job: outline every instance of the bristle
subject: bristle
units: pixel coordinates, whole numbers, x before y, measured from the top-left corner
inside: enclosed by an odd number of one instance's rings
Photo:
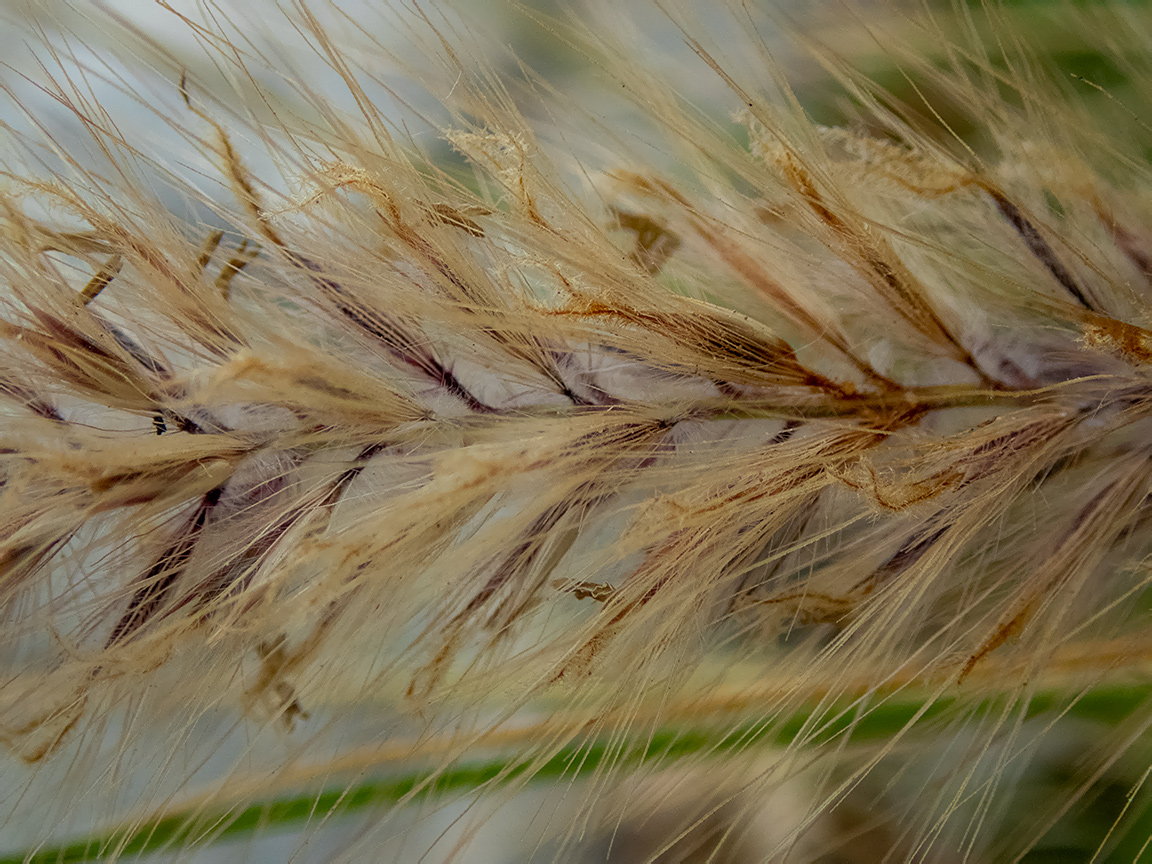
[[[858,123],[815,124],[745,8],[721,10],[742,35],[725,50],[708,44],[710,24],[662,9],[728,116],[684,100],[626,25],[629,13],[521,14],[596,67],[609,94],[591,106],[525,71],[504,75],[446,10],[401,16],[425,52],[422,84],[444,96],[435,150],[385,114],[382,82],[359,52],[372,38],[349,18],[279,8],[350,98],[347,110],[301,75],[272,84],[276,63],[214,5],[203,19],[182,18],[235,93],[211,92],[194,66],[136,35],[166,96],[137,95],[216,173],[208,195],[181,158],[126,136],[83,88],[106,61],[62,56],[53,91],[87,135],[83,146],[9,128],[0,205],[0,607],[3,611],[0,739],[12,755],[0,843],[24,860],[92,860],[161,851],[180,859],[204,843],[246,836],[255,858],[283,831],[301,857],[313,839],[336,858],[382,860],[375,843],[397,842],[396,860],[481,860],[482,820],[418,849],[444,797],[468,791],[478,809],[524,801],[534,779],[557,793],[528,828],[530,860],[828,860],[855,830],[869,851],[835,860],[1015,861],[1042,847],[1051,824],[1149,743],[1147,606],[1152,429],[1149,174],[1138,143],[1075,126],[1083,106],[1042,72],[1000,9],[896,18],[908,43],[890,47],[925,104],[909,108],[854,68],[847,53],[792,30],[792,39],[825,67]],[[1029,767],[1068,737],[1064,715],[1091,717],[1094,705],[1115,706],[1100,749],[1058,799],[1022,817]],[[1093,843],[1112,854],[1148,821],[1141,765]],[[1147,68],[1147,28],[1120,9],[1087,32],[1141,46],[1123,62]],[[156,178],[219,220],[209,226],[170,211]],[[913,43],[948,20],[955,29],[933,63]],[[639,144],[597,107],[625,98]],[[252,166],[271,165],[291,179],[291,196]]]

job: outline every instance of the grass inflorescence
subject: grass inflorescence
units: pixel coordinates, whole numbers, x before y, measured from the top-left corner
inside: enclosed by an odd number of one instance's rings
[[[1097,854],[1119,854],[1147,822],[1141,772],[1148,753],[1152,299],[1148,166],[1137,141],[1110,135],[1101,112],[1043,64],[993,8],[899,20],[907,32],[936,34],[944,59],[917,54],[915,38],[887,49],[924,104],[907,105],[854,70],[843,51],[794,33],[842,92],[843,126],[814,124],[745,8],[727,10],[740,42],[710,48],[706,27],[666,12],[716,102],[699,108],[659,72],[624,19],[532,16],[554,43],[584,56],[611,94],[589,104],[523,69],[505,75],[445,11],[405,16],[425,56],[424,84],[441,95],[440,160],[380,107],[389,91],[364,53],[302,6],[286,13],[348,97],[345,102],[284,70],[278,97],[260,71],[277,67],[242,28],[187,20],[235,94],[213,90],[155,45],[147,56],[170,96],[146,107],[208,165],[209,192],[101,110],[81,82],[111,71],[62,54],[53,97],[84,125],[85,147],[61,144],[44,125],[10,133],[0,194],[0,602],[4,611],[0,736],[13,758],[9,821],[31,861],[115,858],[278,830],[319,831],[355,809],[382,813],[349,836],[341,855],[371,855],[399,818],[463,790],[508,801],[531,780],[578,782],[580,804],[543,853],[564,861],[589,836],[614,832],[698,777],[726,777],[646,855],[820,860],[855,830],[891,860],[1009,860],[1027,855],[1113,781],[1130,794],[1092,840]],[[1052,742],[1077,740],[1076,721],[1102,731],[1063,789],[1022,818],[1014,809]],[[1141,15],[1080,10],[1084,38],[1150,45]],[[756,797],[786,794],[794,812],[773,835],[755,837]],[[619,783],[655,781],[617,814],[600,812]],[[177,217],[156,189],[178,189],[212,224]],[[833,827],[870,782],[881,790],[874,811]],[[291,192],[249,166],[259,153],[287,177]],[[1138,83],[1149,56],[1125,52],[1126,81]],[[470,826],[447,854],[477,855]],[[342,21],[370,49],[370,30]]]

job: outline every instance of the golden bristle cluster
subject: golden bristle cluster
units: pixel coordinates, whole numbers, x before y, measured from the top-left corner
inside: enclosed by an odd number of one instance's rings
[[[1146,689],[1152,460],[1152,218],[1147,164],[1084,120],[1083,107],[1025,63],[1000,63],[974,23],[935,66],[908,53],[898,63],[966,111],[979,130],[962,136],[930,108],[904,111],[829,50],[812,43],[859,118],[835,129],[813,123],[783,81],[743,67],[685,29],[682,37],[731,114],[722,118],[689,104],[600,18],[547,21],[549,36],[578,49],[632,105],[662,157],[651,165],[594,109],[535,80],[531,92],[559,118],[551,128],[522,118],[516,91],[434,17],[414,17],[452,84],[439,137],[455,156],[440,166],[380,112],[372,72],[305,8],[289,14],[351,97],[347,112],[298,82],[293,110],[255,104],[262,55],[226,26],[199,30],[215,63],[247,89],[241,109],[160,54],[152,61],[174,97],[155,114],[216,167],[211,199],[93,104],[62,73],[56,97],[83,124],[99,168],[46,141],[11,133],[0,191],[0,601],[3,613],[0,735],[10,754],[9,835],[29,850],[204,800],[235,814],[263,795],[344,783],[403,765],[429,766],[427,786],[475,753],[511,753],[522,769],[495,774],[517,790],[573,742],[610,748],[589,777],[572,758],[584,826],[626,778],[652,808],[702,777],[736,813],[700,861],[748,848],[754,798],[805,785],[790,822],[746,860],[815,860],[832,812],[875,771],[916,791],[859,824],[885,830],[887,860],[996,861],[1024,854],[1114,763],[1146,752],[1147,706],[1121,721],[1070,791],[1008,840],[1000,828],[1021,766],[1061,714],[1103,688]],[[700,730],[727,744],[634,765],[627,748],[668,727]],[[172,216],[146,179],[159,176],[212,209],[220,228]],[[874,713],[909,697],[922,706],[877,743],[852,739]],[[677,824],[639,860],[669,860],[706,817]],[[585,829],[564,827],[534,854],[573,861]],[[290,178],[291,195],[247,166],[259,152]],[[1118,12],[1109,27],[1138,45],[1148,21]],[[364,826],[341,854],[353,861],[388,832]],[[453,855],[485,861],[465,833]],[[745,747],[730,735],[756,727]]]

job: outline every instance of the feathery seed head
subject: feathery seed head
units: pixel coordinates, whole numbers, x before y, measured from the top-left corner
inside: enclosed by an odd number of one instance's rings
[[[824,46],[810,45],[856,116],[836,129],[811,122],[743,9],[744,43],[720,54],[686,23],[683,37],[732,116],[692,106],[601,20],[575,14],[542,22],[549,37],[584,53],[641,117],[634,147],[607,117],[531,74],[501,75],[443,13],[411,12],[433,91],[438,61],[452,80],[436,147],[425,149],[379,107],[388,89],[342,30],[370,30],[299,7],[287,14],[351,99],[345,108],[303,77],[266,82],[276,63],[224,19],[187,22],[234,93],[211,98],[195,71],[151,45],[146,55],[173,92],[147,104],[215,167],[208,194],[170,157],[125,134],[84,89],[85,76],[115,75],[97,59],[63,58],[54,95],[81,124],[100,164],[80,158],[82,147],[9,127],[0,204],[0,598],[8,675],[0,691],[0,740],[29,767],[7,818],[13,845],[63,842],[56,821],[81,831],[113,823],[111,857],[154,846],[150,830],[190,844],[197,831],[241,832],[250,802],[336,780],[348,794],[315,793],[317,817],[375,794],[353,786],[358,772],[434,766],[390,798],[425,801],[438,781],[451,788],[472,753],[512,754],[485,782],[581,775],[580,826],[609,799],[608,782],[696,751],[639,795],[657,809],[663,788],[711,771],[726,814],[704,857],[752,847],[753,789],[787,797],[799,811],[752,856],[814,861],[861,784],[883,784],[894,813],[859,817],[892,860],[1010,860],[1043,838],[1046,814],[1013,839],[997,826],[1047,722],[1118,682],[1146,693],[1152,330],[1148,166],[1102,129],[1075,123],[1084,107],[1010,39],[992,42],[981,28],[1013,28],[1005,9],[911,20],[893,55],[934,97],[907,109]],[[1129,699],[1130,714],[1084,771],[1081,796],[1130,751],[1143,759],[1152,714]],[[696,812],[634,860],[663,860],[711,816]],[[936,64],[912,43],[943,21],[954,29]],[[1116,44],[1144,46],[1145,23],[1115,9]],[[210,224],[177,216],[155,186],[178,190]],[[915,707],[877,743],[872,730],[910,697]],[[289,196],[254,166],[274,163],[295,189]],[[553,125],[524,119],[533,98],[550,107]],[[747,53],[776,78],[761,79],[736,61]],[[561,861],[579,844],[575,826],[553,853]],[[81,809],[90,787],[115,803]],[[1146,47],[1122,61],[1145,72]]]

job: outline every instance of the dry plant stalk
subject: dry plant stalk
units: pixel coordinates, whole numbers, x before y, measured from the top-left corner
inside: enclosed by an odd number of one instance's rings
[[[1017,717],[1037,688],[1061,681],[1071,698],[1110,675],[1145,682],[1149,648],[1139,597],[1147,586],[1152,465],[1152,238],[1147,165],[1124,159],[1124,142],[1100,142],[1038,77],[1006,75],[976,51],[937,76],[997,137],[1000,155],[982,155],[925,133],[842,65],[827,61],[874,120],[871,128],[822,129],[688,34],[688,43],[740,104],[747,147],[679,99],[638,57],[572,20],[552,31],[583,47],[659,129],[676,167],[566,153],[584,166],[587,189],[574,192],[505,87],[446,35],[440,58],[455,79],[446,138],[476,172],[465,184],[422,159],[378,111],[359,71],[306,9],[296,20],[354,98],[361,116],[343,114],[301,84],[296,95],[320,119],[308,127],[278,113],[242,122],[171,63],[172,124],[213,161],[231,193],[209,201],[231,233],[182,224],[156,201],[138,172],[164,169],[61,78],[59,93],[112,166],[97,171],[58,148],[52,173],[36,168],[34,140],[6,144],[2,203],[0,587],[6,677],[0,692],[0,732],[50,819],[72,819],[88,788],[116,789],[118,769],[145,778],[93,819],[165,804],[205,777],[182,751],[201,753],[204,726],[226,716],[315,778],[342,752],[325,737],[357,705],[376,720],[344,743],[453,735],[444,766],[492,731],[547,716],[528,747],[542,761],[574,737],[650,730],[684,713],[780,723],[800,706],[852,698],[861,712],[902,688],[977,700],[996,688],[1010,706],[971,728],[960,758],[902,752],[931,791],[896,833],[893,858],[985,861],[981,828],[1010,757],[1033,743]],[[816,802],[776,847],[801,861],[805,829],[898,745],[900,736],[844,774],[823,770]],[[805,735],[746,783],[773,788],[839,752],[835,741],[805,752],[820,728],[819,711]],[[246,167],[241,153],[263,143],[303,191],[285,202]],[[242,783],[254,743],[208,783],[222,795]],[[259,54],[229,48],[221,30],[215,60],[242,78]],[[557,115],[597,123],[555,92]],[[610,778],[598,771],[588,802]]]

